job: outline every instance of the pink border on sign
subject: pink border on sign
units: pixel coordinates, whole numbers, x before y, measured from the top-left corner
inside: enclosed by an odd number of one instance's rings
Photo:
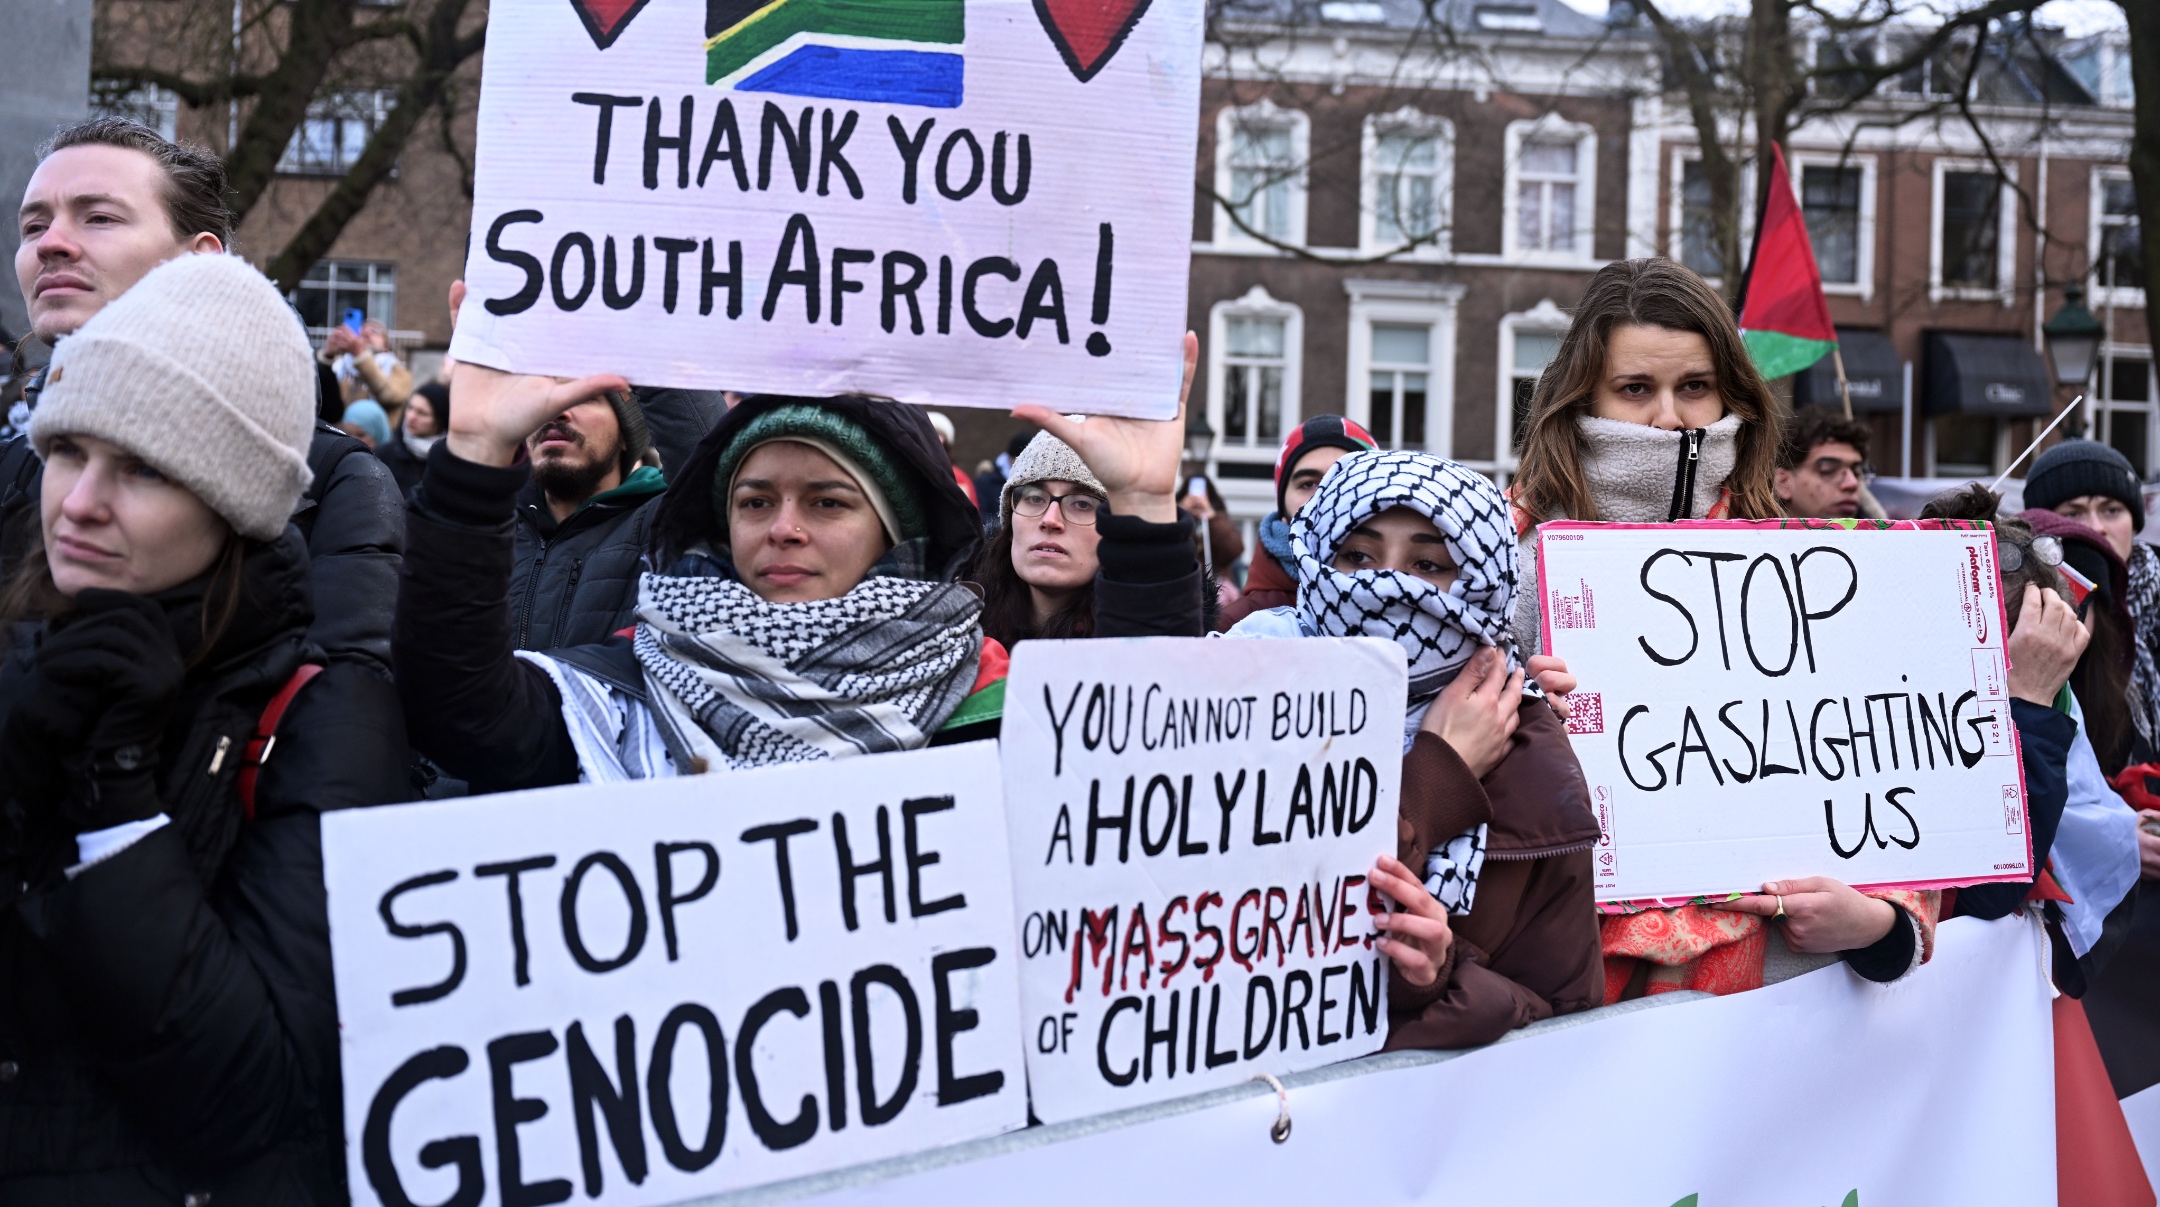
[[[1692,520],[1661,524],[1556,520],[1537,525],[1537,567],[1540,592],[1548,582],[1544,536],[1546,532],[1661,529],[1691,530],[1840,531],[1994,531],[1987,522],[1954,520],[1831,520],[1808,518],[1784,518],[1768,520]],[[2022,749],[2011,721],[2012,753],[2017,769],[2028,875],[2008,874],[1990,876],[1851,885],[1857,889],[1926,891],[1968,885],[2036,879],[2040,869],[2034,867],[2029,799],[2022,763]],[[1620,913],[1706,902],[1720,894],[1672,898],[1599,900],[1600,913]],[[2002,633],[2005,668],[2009,667],[2008,624],[1997,575],[1998,633]],[[1552,649],[1552,631],[1549,611],[1540,599],[1541,649]],[[1993,541],[1989,544],[1990,571],[1999,563]],[[1736,890],[1752,894],[1758,889]]]

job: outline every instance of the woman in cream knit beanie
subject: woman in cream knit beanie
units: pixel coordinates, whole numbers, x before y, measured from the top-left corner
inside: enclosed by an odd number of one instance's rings
[[[999,504],[1000,524],[984,545],[970,577],[984,595],[984,632],[1008,647],[1028,639],[1088,637],[1094,633],[1094,582],[1099,570],[1097,520],[1107,508],[1107,489],[1075,450],[1047,431],[1038,433],[1013,461]],[[1041,494],[1060,501],[1054,509],[1046,505],[1031,516],[1016,510],[1016,501]]]
[[[48,460],[55,437],[87,436],[124,448],[154,470],[186,488],[242,536],[266,541],[278,537],[311,478],[307,460],[317,398],[311,348],[297,316],[269,280],[236,256],[188,254],[162,264],[59,344],[29,433],[35,449]]]
[[[44,463],[40,491],[43,551],[21,558],[0,600],[0,947],[0,987],[37,1009],[0,1010],[0,1052],[30,1054],[0,1070],[0,1117],[36,1115],[37,1144],[0,1144],[0,1198],[96,1203],[345,1204],[341,1153],[336,1145],[338,1033],[318,814],[409,799],[411,758],[394,685],[365,663],[330,658],[309,639],[311,559],[290,513],[305,483],[315,391],[306,338],[274,286],[241,261],[210,253],[163,264],[60,343],[30,434]]]

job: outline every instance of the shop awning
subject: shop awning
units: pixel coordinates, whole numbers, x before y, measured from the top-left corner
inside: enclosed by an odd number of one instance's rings
[[[1902,363],[1890,339],[1878,330],[1839,327],[1836,331],[1854,413],[1886,412],[1895,413],[1902,410]],[[1820,405],[1835,410],[1842,408],[1833,358],[1826,356],[1808,369],[1796,375],[1794,383],[1795,406]]]
[[[1925,335],[1920,394],[1926,416],[1958,413],[2010,417],[2046,416],[2053,412],[2053,382],[2044,358],[2028,339],[2010,335],[1985,335],[1931,332]]]

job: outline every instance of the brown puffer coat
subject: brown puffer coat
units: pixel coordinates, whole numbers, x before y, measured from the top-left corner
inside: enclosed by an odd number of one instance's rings
[[[1603,989],[1591,850],[1600,833],[1590,808],[1585,780],[1558,718],[1543,699],[1524,697],[1510,752],[1481,783],[1447,743],[1421,731],[1404,762],[1398,830],[1398,858],[1421,875],[1428,855],[1437,845],[1488,821],[1487,853],[1470,914],[1449,918],[1455,939],[1437,980],[1422,990],[1391,978],[1387,1048],[1459,1049],[1490,1043],[1516,1027],[1600,1005]]]

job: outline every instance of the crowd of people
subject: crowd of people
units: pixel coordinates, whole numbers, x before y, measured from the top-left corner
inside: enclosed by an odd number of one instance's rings
[[[1313,416],[1288,434],[1241,589],[1229,580],[1245,550],[1219,494],[1181,477],[1183,423],[1014,410],[1038,429],[975,478],[954,469],[943,417],[877,397],[749,397],[637,386],[617,375],[555,380],[464,364],[417,388],[378,327],[338,328],[318,353],[278,289],[234,254],[218,160],[121,118],[65,129],[44,149],[21,203],[17,277],[48,364],[30,380],[0,453],[0,949],[0,1203],[344,1202],[337,1031],[318,821],[324,811],[458,793],[669,776],[897,751],[998,735],[1008,651],[1035,638],[1376,636],[1402,644],[1409,663],[1397,851],[1374,867],[1393,1047],[1464,1048],[1541,1019],[1671,990],[1744,991],[1833,964],[1890,983],[1928,960],[1940,919],[2040,910],[2055,940],[2055,984],[2092,1002],[2114,1066],[2160,1063],[2145,957],[2160,956],[2160,905],[2138,912],[2160,851],[2127,800],[2160,807],[2160,579],[2136,473],[2112,449],[2065,440],[2034,463],[2017,517],[1978,487],[1929,504],[1938,517],[1996,520],[2010,621],[2011,696],[2041,874],[2030,882],[1938,892],[1862,891],[1818,874],[1728,899],[1629,911],[1595,903],[1590,851],[1599,833],[1564,725],[1576,679],[1542,647],[1535,526],[1552,519],[1648,522],[1865,513],[1866,429],[1825,413],[1790,417],[1750,362],[1725,301],[1690,270],[1660,258],[1615,263],[1596,272],[1531,400],[1521,466],[1510,488],[1435,454],[1385,449],[1349,417]],[[1181,418],[1199,351],[1187,335]],[[2074,606],[2065,567],[2093,588]]]

